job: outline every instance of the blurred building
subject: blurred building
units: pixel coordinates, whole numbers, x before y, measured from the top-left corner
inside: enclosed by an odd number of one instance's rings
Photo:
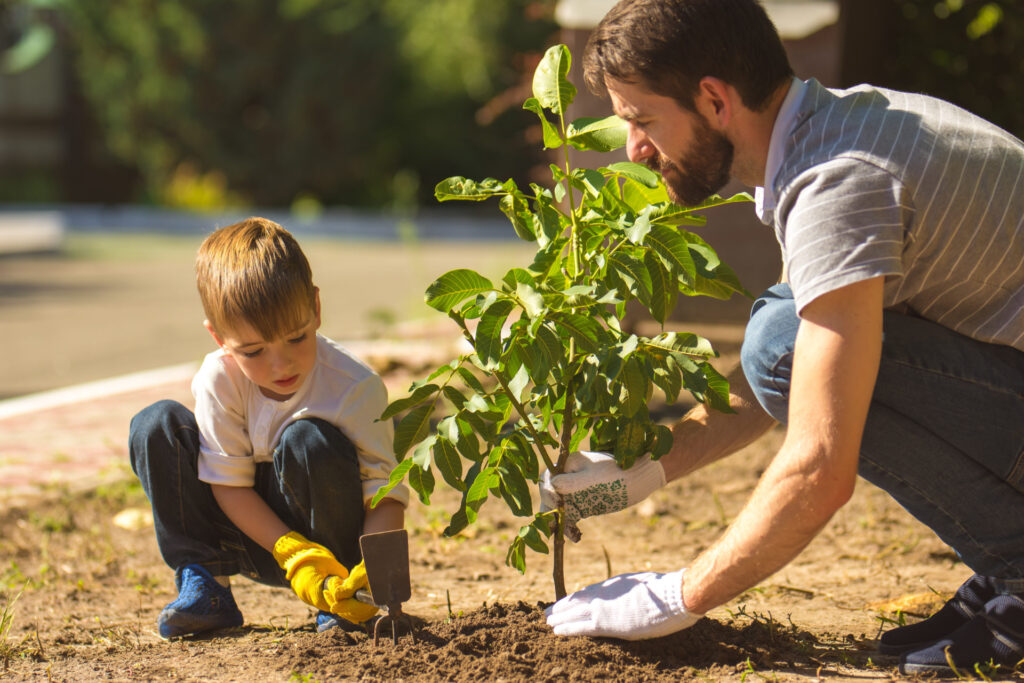
[[[32,16],[33,21],[44,22],[54,37],[54,41],[43,57],[24,68],[0,69],[0,202],[22,204],[87,201],[116,202],[132,196],[136,179],[134,172],[106,157],[101,137],[74,77],[68,37],[57,13],[52,10],[37,10]],[[7,33],[7,50],[26,28],[11,20],[17,4],[0,5],[0,32]]]

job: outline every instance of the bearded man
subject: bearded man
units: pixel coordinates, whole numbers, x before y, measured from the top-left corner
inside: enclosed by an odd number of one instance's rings
[[[781,422],[787,436],[740,514],[717,542],[676,572],[623,574],[565,597],[547,611],[556,634],[651,638],[689,627],[709,610],[739,595],[792,561],[852,495],[858,474],[884,490],[951,546],[974,574],[936,616],[882,634],[881,651],[901,655],[901,671],[950,673],[949,664],[969,668],[976,662],[1015,666],[1024,658],[1024,142],[955,105],[934,98],[863,85],[840,91],[794,77],[776,30],[757,0],[621,0],[594,30],[583,59],[589,87],[610,97],[614,111],[628,123],[628,156],[662,172],[674,202],[693,206],[733,178],[756,188],[756,212],[776,232],[785,268],[783,282],[762,294],[753,304],[738,367],[729,377],[733,414],[713,413],[699,405],[674,426],[674,447],[657,462],[647,457],[623,472],[607,453],[574,453],[565,474],[544,477],[540,493],[549,506],[564,501],[570,526],[583,516],[612,512],[597,491],[610,485],[623,486],[632,505],[666,483],[738,450]]]

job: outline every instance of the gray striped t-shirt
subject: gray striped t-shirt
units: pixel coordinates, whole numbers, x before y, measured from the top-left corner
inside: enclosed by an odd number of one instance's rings
[[[952,104],[925,96],[863,86],[832,91],[811,80],[797,112],[772,189],[778,199],[774,214],[775,228],[798,310],[822,294],[871,277],[885,275],[884,306],[928,319],[976,339],[1024,349],[1024,144],[1014,136]]]

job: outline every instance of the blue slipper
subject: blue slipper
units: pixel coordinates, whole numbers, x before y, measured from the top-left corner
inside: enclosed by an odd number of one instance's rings
[[[995,581],[991,578],[975,574],[962,585],[951,599],[936,613],[923,621],[887,631],[881,635],[878,649],[881,654],[896,655],[926,647],[951,634],[984,610],[985,604],[997,595]]]
[[[243,622],[243,617],[236,604],[230,589],[219,584],[207,570],[199,565],[192,564],[181,568],[175,573],[175,582],[179,593],[177,598],[163,609],[158,619],[158,627],[160,636],[166,639],[175,638],[212,630],[241,626]]]
[[[987,673],[994,666],[1016,671],[1024,662],[1024,598],[1016,595],[998,595],[986,603],[984,610],[948,636],[924,648],[904,653],[901,658],[899,669],[901,674],[931,673],[940,675],[961,677],[966,674],[975,674],[977,670]]]

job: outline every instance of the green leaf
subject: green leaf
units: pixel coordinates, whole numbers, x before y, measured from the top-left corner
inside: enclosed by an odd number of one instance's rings
[[[33,23],[24,31],[19,40],[0,54],[0,70],[6,74],[16,74],[31,68],[49,54],[56,43],[56,33],[52,27],[43,23]],[[9,6],[4,9],[13,13],[18,8],[16,3],[13,8]]]
[[[729,397],[729,384],[727,379],[716,370],[708,363],[703,363],[702,368],[707,379],[709,392],[707,396],[709,405],[714,409],[718,410],[725,413],[735,413],[735,410],[731,408]]]
[[[505,560],[506,565],[516,569],[520,574],[524,574],[526,569],[525,554],[525,541],[518,537],[513,540],[508,549]]]
[[[457,305],[469,297],[494,289],[490,281],[475,271],[468,269],[455,269],[446,273],[433,282],[426,291],[425,298],[427,304],[433,308],[442,312],[449,312]]]
[[[650,207],[663,206],[668,200],[667,190],[661,184],[652,189],[632,179],[623,180],[622,189],[622,200],[633,212],[639,212]]]
[[[408,477],[410,485],[417,493],[420,500],[424,505],[430,505],[430,496],[434,489],[435,479],[430,469],[423,469],[418,466],[414,466],[408,473]]]
[[[645,209],[638,215],[630,228],[626,231],[626,236],[632,244],[642,244],[644,240],[651,231],[651,224],[649,216],[649,210]]]
[[[519,284],[526,284],[532,286],[536,286],[536,279],[530,271],[522,268],[511,268],[503,277],[502,282],[507,286],[509,291],[514,291]]]
[[[371,501],[371,507],[375,507],[387,494],[400,484],[414,464],[410,458],[402,461],[392,470],[387,484],[380,488]]]
[[[500,479],[500,493],[515,516],[529,516],[533,514],[533,505],[529,486],[519,469],[512,464],[504,462],[496,468]]]
[[[501,300],[494,303],[484,314],[481,318],[476,331],[476,352],[485,369],[492,371],[497,368],[502,354],[502,333],[505,322],[515,305],[509,300]]]
[[[692,356],[707,357],[717,356],[710,341],[693,333],[681,332],[671,332],[660,334],[653,338],[643,340],[643,344],[648,347],[662,350],[666,352],[678,352]]]
[[[706,217],[691,213],[689,209],[684,209],[673,204],[664,203],[651,207],[650,217],[652,222],[658,224],[667,226],[690,225],[706,225]]]
[[[528,317],[532,319],[543,315],[545,309],[543,296],[530,285],[525,283],[519,282],[516,288],[516,296],[520,301]]]
[[[506,457],[512,458],[523,474],[529,481],[536,482],[539,478],[539,466],[538,457],[523,433],[516,431],[507,440]]]
[[[669,452],[674,440],[673,434],[671,429],[664,425],[655,425],[653,442],[650,448],[652,459],[656,460]]]
[[[390,418],[399,413],[422,403],[427,400],[440,390],[436,384],[426,384],[416,388],[410,396],[396,400],[389,404],[380,419],[382,420]]]
[[[513,377],[509,380],[508,387],[514,397],[517,401],[522,402],[523,398],[523,393],[530,382],[530,376],[528,368],[525,364],[521,364]]]
[[[592,169],[575,169],[570,178],[572,185],[592,198],[598,197],[606,181],[604,175],[597,171]]]
[[[517,236],[521,239],[528,242],[536,241],[537,236],[534,230],[534,219],[528,208],[525,198],[519,192],[503,196],[498,205],[502,211],[509,219],[512,224]]]
[[[648,389],[651,385],[651,381],[639,359],[631,356],[627,360],[620,374],[620,379],[623,392],[622,402],[620,407],[623,415],[631,418],[646,405]]]
[[[652,289],[652,281],[650,273],[644,263],[622,252],[617,252],[609,258],[609,268],[620,278],[627,289],[628,293],[636,297],[646,306],[650,304]],[[626,291],[619,294],[625,295]]]
[[[529,548],[537,552],[545,555],[549,550],[541,535],[543,529],[545,529],[548,523],[546,519],[538,518],[531,524],[521,528],[518,537],[523,539]]]
[[[667,403],[671,404],[675,403],[682,388],[682,374],[679,365],[672,354],[650,354],[651,362],[654,367],[653,381],[664,392]]]
[[[434,406],[433,404],[426,404],[418,407],[408,413],[399,423],[395,429],[394,440],[394,452],[397,459],[401,461],[411,446],[423,440],[429,431],[430,419]]]
[[[567,108],[574,100],[577,90],[567,79],[571,58],[568,48],[564,45],[555,45],[548,49],[535,71],[532,86],[533,94],[543,107],[548,109],[561,117],[565,115]]]
[[[469,487],[466,497],[466,512],[470,524],[476,521],[477,513],[490,494],[490,490],[498,486],[500,482],[496,467],[488,466],[482,469]]]
[[[448,537],[453,537],[467,527],[470,522],[468,510],[468,490],[463,493],[458,511],[452,515],[451,519],[443,534]],[[467,488],[471,488],[478,476],[482,467],[480,463],[475,463],[470,468],[466,475],[465,481]],[[475,505],[474,512],[474,522],[475,520],[475,513],[483,502],[481,501]]]
[[[617,116],[613,115],[605,118],[579,118],[570,123],[566,130],[567,142],[578,150],[590,150],[600,152],[609,152],[622,147],[626,144],[628,135],[625,122]]]
[[[510,190],[506,183],[504,184],[493,178],[488,178],[478,182],[461,176],[454,176],[443,180],[435,186],[435,198],[439,201],[460,200],[481,201],[494,196],[508,194]]]
[[[635,417],[617,419],[617,435],[614,455],[617,461],[623,469],[628,469],[643,452],[646,441],[646,420]]]
[[[574,314],[560,314],[553,317],[553,321],[575,339],[579,348],[589,353],[597,351],[599,347],[600,326],[593,318]]]
[[[550,367],[557,367],[561,365],[565,351],[560,341],[556,332],[547,324],[538,328],[536,336],[537,345],[540,351],[546,358]]]
[[[453,406],[456,410],[460,410],[467,400],[465,396],[456,388],[450,385],[445,385],[442,390],[443,394]]]
[[[467,367],[460,367],[457,371],[461,378],[466,384],[471,389],[477,394],[486,394],[487,392],[476,376]]]
[[[685,276],[691,283],[696,275],[696,269],[686,239],[676,230],[665,226],[654,224],[644,243],[649,246],[659,255],[671,274],[675,277]]]
[[[464,417],[461,413],[453,417],[451,427],[448,431],[448,439],[454,443],[458,451],[464,458],[474,462],[481,460],[480,444],[473,426],[468,421],[473,418]]]
[[[445,481],[453,488],[460,491],[465,491],[467,487],[462,480],[462,463],[455,446],[447,439],[438,439],[433,446],[433,461]]]
[[[748,202],[754,201],[754,199],[749,193],[741,192],[728,197],[723,197],[719,195],[714,195],[697,205],[690,207],[685,209],[689,211],[703,210],[709,208],[735,203]]]
[[[651,285],[651,293],[649,309],[654,319],[663,325],[674,308],[677,297],[677,290],[674,281],[666,270],[660,259],[650,251],[644,253],[644,262],[650,277]]]
[[[549,149],[557,149],[564,143],[557,128],[547,119],[542,106],[537,98],[528,98],[523,105],[523,109],[534,112],[537,115],[541,122],[544,148]]]
[[[632,180],[650,189],[655,189],[659,187],[659,175],[644,164],[628,161],[614,163],[600,169],[603,172],[607,172],[616,176]]]

